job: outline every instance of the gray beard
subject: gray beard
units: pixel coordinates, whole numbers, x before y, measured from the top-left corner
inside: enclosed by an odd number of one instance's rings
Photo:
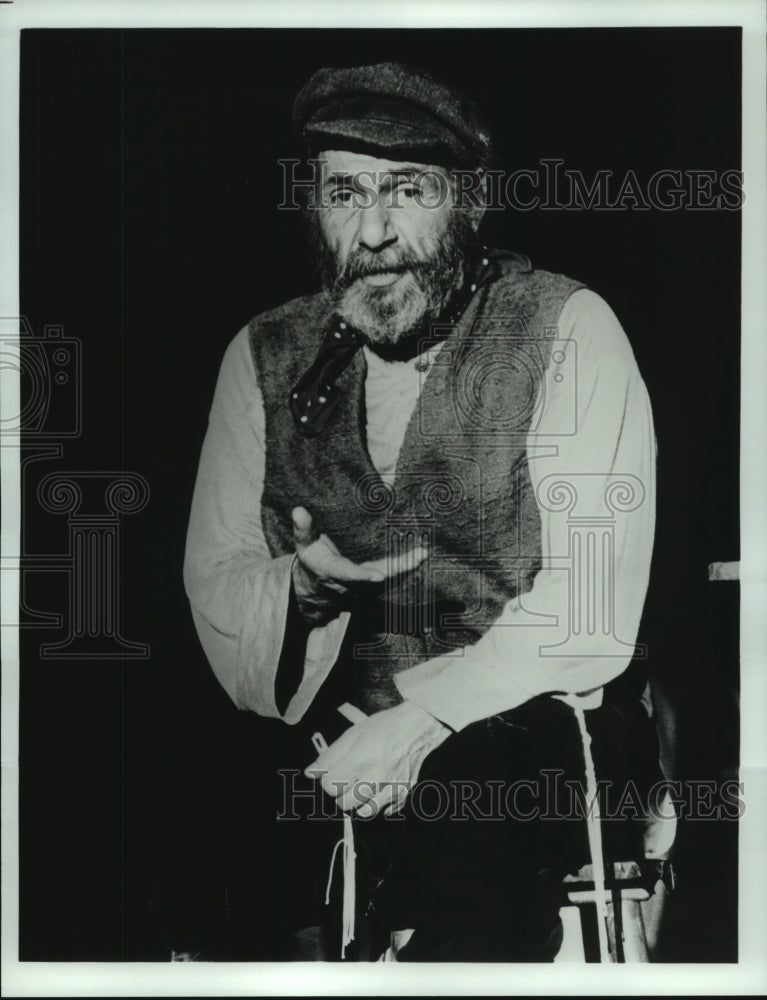
[[[341,270],[323,234],[317,212],[310,212],[311,235],[323,287],[329,292],[335,312],[364,336],[373,350],[380,346],[384,354],[390,348],[428,333],[429,324],[442,314],[453,296],[464,285],[471,253],[477,241],[476,234],[467,217],[458,209],[451,213],[445,232],[436,246],[417,255],[411,251],[390,247],[376,253],[359,248],[351,254]],[[384,271],[408,272],[391,286],[375,287],[360,281],[364,275]]]

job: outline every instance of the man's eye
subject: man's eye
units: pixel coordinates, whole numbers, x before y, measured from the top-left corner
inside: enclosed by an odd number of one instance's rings
[[[347,207],[352,204],[354,192],[350,189],[344,188],[332,192],[330,196],[330,205],[333,207]]]
[[[417,191],[419,186],[411,183],[398,185],[397,193],[401,195],[406,199],[412,199]]]

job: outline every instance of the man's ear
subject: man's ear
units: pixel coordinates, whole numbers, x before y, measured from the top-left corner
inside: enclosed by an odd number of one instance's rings
[[[471,170],[458,170],[453,173],[453,180],[454,194],[457,205],[465,211],[473,230],[477,232],[487,209],[488,191],[488,180],[486,171],[481,166]]]
[[[478,187],[479,202],[471,217],[471,221],[475,232],[478,230],[487,209],[488,199],[488,179],[486,171],[482,168],[478,168],[476,172],[479,178],[479,189]]]

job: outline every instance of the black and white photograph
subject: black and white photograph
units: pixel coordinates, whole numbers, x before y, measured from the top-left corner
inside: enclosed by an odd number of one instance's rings
[[[525,994],[605,991],[634,993],[762,993],[767,981],[764,954],[764,542],[765,366],[764,11],[754,3],[656,5],[514,3],[469,11],[412,4],[369,18],[347,6],[157,5],[153,13],[117,3],[0,5],[2,48],[15,65],[3,106],[3,245],[10,262],[2,286],[3,676],[3,960],[6,995]]]

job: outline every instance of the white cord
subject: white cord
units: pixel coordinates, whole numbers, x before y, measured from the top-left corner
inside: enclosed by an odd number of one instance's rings
[[[335,845],[331,856],[325,900],[327,906],[330,902],[330,893],[334,868],[338,849],[343,845],[343,872],[342,926],[341,959],[345,958],[345,952],[349,943],[355,939],[355,910],[356,904],[355,853],[352,820],[350,815],[344,813],[343,822],[343,836]],[[315,733],[312,737],[312,743],[319,754],[327,749],[327,744],[321,733]]]
[[[591,738],[587,729],[583,710],[578,707],[573,707],[579,728],[584,756],[586,779],[587,812],[586,818],[589,846],[594,877],[595,897],[597,912],[598,936],[601,962],[609,961],[609,952],[607,934],[607,916],[604,860],[603,853],[598,792],[595,769],[591,749]]]

